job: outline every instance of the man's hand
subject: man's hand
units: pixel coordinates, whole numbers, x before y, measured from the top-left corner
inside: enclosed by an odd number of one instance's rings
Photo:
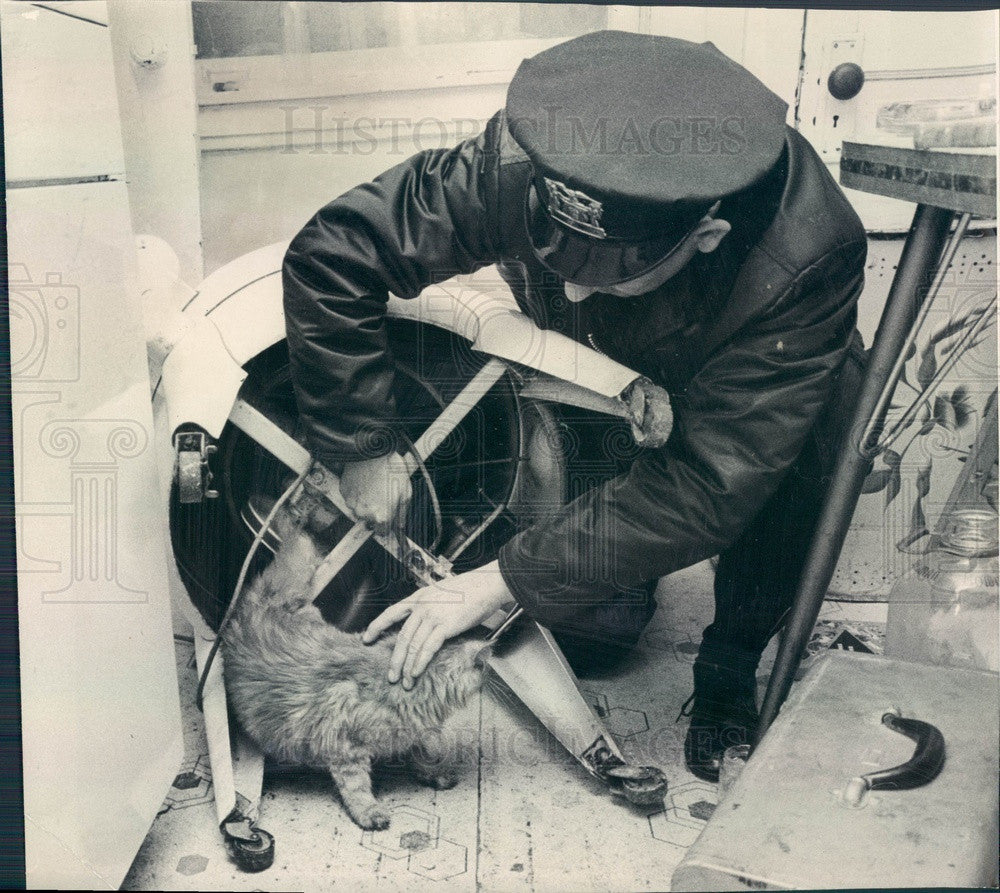
[[[358,520],[366,522],[376,533],[384,536],[404,513],[412,495],[409,467],[402,456],[394,452],[378,458],[345,464],[340,480],[340,491],[347,506]]]
[[[391,659],[388,679],[392,684],[402,679],[403,688],[409,689],[447,639],[454,637],[478,625],[500,609],[513,604],[513,599],[500,574],[498,562],[494,561],[478,569],[454,576],[419,590],[407,598],[390,607],[369,624],[362,637],[364,644],[370,644],[389,627],[405,618],[405,623],[399,633]]]

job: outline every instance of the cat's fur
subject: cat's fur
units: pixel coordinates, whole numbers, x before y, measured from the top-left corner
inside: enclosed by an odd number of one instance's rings
[[[457,781],[450,767],[444,765],[447,749],[441,724],[482,686],[486,645],[482,640],[457,639],[445,644],[410,691],[386,681],[395,635],[385,636],[373,645],[363,645],[358,634],[348,634],[325,622],[310,595],[310,581],[321,556],[310,536],[279,515],[277,530],[283,543],[271,564],[247,587],[223,637],[226,685],[231,705],[243,728],[264,752],[283,762],[323,769],[330,772],[350,816],[364,829],[382,829],[389,825],[389,816],[373,797],[370,772],[374,763],[402,758],[411,764],[418,779],[436,788],[450,787]]]

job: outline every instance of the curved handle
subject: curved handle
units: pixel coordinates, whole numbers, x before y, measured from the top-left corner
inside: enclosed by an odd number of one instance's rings
[[[853,805],[859,806],[868,790],[908,790],[928,784],[938,776],[944,764],[946,755],[945,740],[939,729],[929,723],[916,719],[902,717],[894,712],[886,712],[881,719],[884,725],[916,742],[916,747],[912,756],[908,761],[890,768],[869,773],[851,779],[845,792],[845,799]]]

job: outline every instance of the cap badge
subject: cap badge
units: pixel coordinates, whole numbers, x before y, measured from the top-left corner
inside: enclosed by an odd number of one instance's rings
[[[547,207],[549,215],[569,228],[594,238],[603,239],[607,237],[606,231],[600,224],[603,208],[602,203],[580,191],[569,188],[563,183],[546,177],[544,180],[548,194]]]

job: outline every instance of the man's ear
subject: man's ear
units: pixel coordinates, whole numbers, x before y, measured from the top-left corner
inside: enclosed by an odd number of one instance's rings
[[[719,219],[705,218],[694,231],[693,235],[697,250],[703,253],[709,253],[715,250],[723,239],[731,231],[731,224],[727,221]]]

